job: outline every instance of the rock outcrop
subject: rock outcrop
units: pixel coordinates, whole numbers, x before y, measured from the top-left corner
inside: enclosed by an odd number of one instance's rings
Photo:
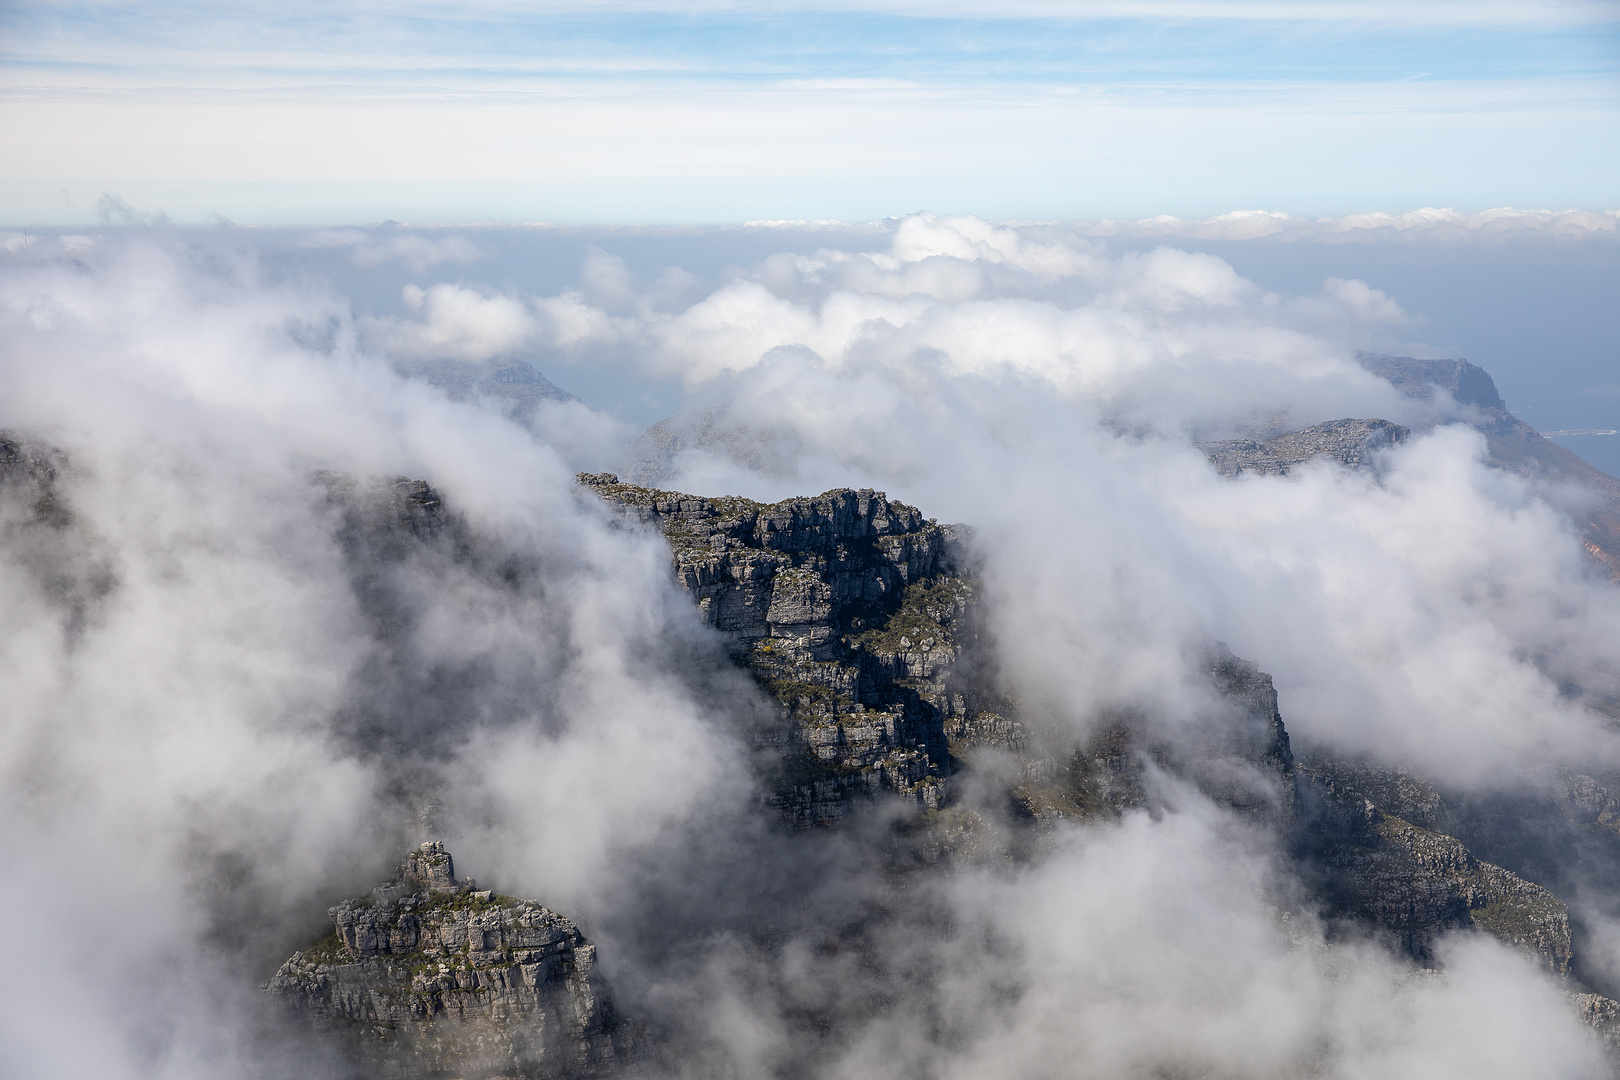
[[[1089,821],[1112,819],[1129,810],[1154,806],[1146,774],[1151,769],[1189,781],[1206,796],[1259,825],[1283,831],[1293,826],[1297,785],[1290,739],[1278,710],[1277,695],[1270,676],[1217,643],[1206,657],[1200,673],[1216,699],[1197,724],[1172,734],[1142,715],[1102,718],[1091,735],[1077,745],[1031,736],[1023,723],[1004,720],[1006,737],[953,745],[953,752],[970,759],[980,746],[1010,754],[1018,770],[1010,794],[1019,812],[1043,827],[1060,820]]]
[[[675,577],[729,644],[732,652],[781,706],[781,723],[765,735],[783,760],[775,801],[784,818],[798,825],[826,824],[843,816],[850,798],[886,791],[931,808],[939,807],[949,769],[945,724],[972,709],[948,682],[959,649],[957,624],[970,603],[976,584],[955,567],[952,531],[871,490],[842,489],[767,505],[736,497],[706,498],[624,484],[613,474],[581,474],[580,483],[615,507],[624,520],[660,529],[670,544]]]
[[[305,1021],[334,1038],[364,1070],[383,1076],[564,1078],[601,1075],[625,1059],[630,1049],[627,1028],[618,1021],[610,995],[595,972],[594,948],[570,921],[534,901],[500,895],[456,879],[452,858],[440,842],[429,842],[410,854],[391,883],[329,909],[334,934],[293,955],[261,989]]]
[[[1200,447],[1220,474],[1232,476],[1245,474],[1284,475],[1308,460],[1324,457],[1348,467],[1361,467],[1376,451],[1402,441],[1410,435],[1409,429],[1382,419],[1341,419],[1315,425],[1299,431],[1262,438],[1242,438],[1201,443]]]
[[[838,821],[854,797],[884,792],[907,797],[929,811],[945,808],[948,776],[987,753],[1012,759],[1010,797],[1020,816],[1038,823],[1111,814],[1145,804],[1144,766],[1149,761],[1178,772],[1241,813],[1285,823],[1293,807],[1292,759],[1269,677],[1222,647],[1213,652],[1205,674],[1223,704],[1193,745],[1179,744],[1127,720],[1099,725],[1099,733],[1082,746],[1034,739],[987,673],[972,617],[979,584],[965,571],[957,533],[876,492],[844,489],[768,505],[737,498],[706,498],[622,484],[614,474],[581,474],[580,483],[616,507],[624,520],[660,529],[670,543],[674,575],[780,707],[782,723],[768,738],[784,762],[775,797],[784,818],[801,826]],[[972,827],[952,818],[941,827],[971,840]],[[923,841],[944,852],[951,844]]]

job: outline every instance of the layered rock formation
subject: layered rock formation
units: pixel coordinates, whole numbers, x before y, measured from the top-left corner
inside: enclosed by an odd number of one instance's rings
[[[500,895],[456,879],[453,861],[441,842],[429,842],[410,854],[394,879],[372,892],[329,909],[335,932],[291,957],[261,989],[309,1024],[337,1039],[364,1071],[386,1076],[563,1078],[601,1075],[628,1057],[628,1034],[595,970],[594,948],[571,922],[534,901]]]
[[[1092,734],[1077,744],[1031,729],[1029,723],[986,711],[978,721],[952,732],[952,758],[970,764],[986,750],[1010,757],[1016,772],[1008,793],[1018,814],[1043,827],[1061,820],[1085,821],[1102,820],[1154,805],[1145,772],[1151,767],[1188,780],[1211,799],[1264,826],[1286,831],[1294,821],[1296,781],[1293,753],[1270,676],[1218,644],[1208,654],[1201,673],[1216,701],[1198,725],[1172,733],[1153,724],[1150,716],[1130,715],[1100,718]],[[1000,705],[1012,718],[1020,715],[1015,702]]]
[[[1217,703],[1198,725],[1170,732],[1139,715],[1100,719],[1092,736],[1074,745],[1022,717],[1016,702],[998,694],[982,668],[972,616],[978,584],[959,570],[951,532],[876,493],[844,490],[768,505],[727,498],[710,499],[625,485],[605,473],[578,478],[631,522],[660,529],[670,542],[674,575],[777,701],[784,720],[776,746],[789,763],[777,805],[796,824],[825,824],[838,819],[856,795],[885,791],[912,796],[927,812],[901,828],[897,863],[918,867],[956,859],[1003,858],[1028,848],[1029,840],[991,841],[982,810],[949,798],[947,777],[983,762],[1002,783],[1014,817],[1039,830],[1061,820],[1100,820],[1153,804],[1150,768],[1181,777],[1233,811],[1287,835],[1317,876],[1329,912],[1378,929],[1412,957],[1431,963],[1433,943],[1445,932],[1473,927],[1531,952],[1552,972],[1567,974],[1573,952],[1566,906],[1547,888],[1477,855],[1422,810],[1434,789],[1413,778],[1321,757],[1299,770],[1270,676],[1218,646],[1202,671]],[[1296,450],[1326,443],[1341,450],[1400,438],[1405,430],[1382,423],[1350,422],[1292,442]],[[1598,814],[1619,808],[1588,792]]]
[[[615,507],[624,520],[660,529],[670,544],[675,578],[691,595],[708,623],[725,636],[734,655],[781,705],[781,723],[765,735],[783,759],[775,800],[784,818],[798,825],[824,824],[841,818],[851,797],[886,791],[937,809],[949,770],[945,724],[971,708],[964,698],[950,692],[946,679],[958,650],[955,627],[976,586],[956,569],[952,556],[953,532],[877,492],[844,489],[767,505],[736,497],[705,498],[620,483],[614,474],[581,474],[580,483]]]
[[[1437,825],[1442,818],[1442,799],[1431,785],[1406,773],[1369,764],[1322,757],[1301,768],[1312,810],[1302,830],[1307,856],[1324,875],[1324,895],[1331,913],[1358,919],[1386,931],[1400,948],[1421,961],[1432,963],[1434,942],[1446,931],[1475,927],[1536,956],[1551,973],[1568,975],[1573,954],[1568,909],[1551,891],[1502,867],[1476,857],[1461,840],[1423,825]]]

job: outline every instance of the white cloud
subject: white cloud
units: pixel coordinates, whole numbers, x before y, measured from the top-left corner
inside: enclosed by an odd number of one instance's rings
[[[251,985],[319,923],[324,906],[380,873],[410,827],[393,791],[430,780],[443,795],[462,871],[579,914],[628,1000],[681,1038],[695,1071],[752,1075],[807,1063],[824,1076],[1206,1073],[1370,1077],[1596,1075],[1601,1065],[1550,981],[1493,941],[1448,941],[1445,973],[1419,975],[1369,943],[1326,944],[1293,879],[1249,828],[1167,777],[1161,814],[1057,831],[1044,858],[944,875],[902,896],[852,856],[856,834],[787,838],[761,824],[747,766],[753,685],[722,664],[654,538],[613,528],[570,483],[579,453],[598,451],[611,425],[574,416],[532,432],[399,379],[379,360],[394,355],[482,355],[524,345],[585,357],[613,351],[721,397],[755,429],[784,431],[785,479],[710,458],[712,482],[767,495],[867,484],[979,529],[989,627],[1030,711],[1079,731],[1112,706],[1146,708],[1171,736],[1203,715],[1189,660],[1218,636],[1275,675],[1295,738],[1399,758],[1484,793],[1561,763],[1616,761],[1615,740],[1560,689],[1570,679],[1614,691],[1620,599],[1587,572],[1570,525],[1524,482],[1483,465],[1477,434],[1440,427],[1357,473],[1318,464],[1287,478],[1217,478],[1188,438],[1286,407],[1295,422],[1414,408],[1347,360],[1350,346],[1400,316],[1392,298],[1339,278],[1308,298],[1271,295],[1214,258],[1166,249],[1115,258],[1052,229],[919,216],[887,251],[775,255],[687,307],[694,277],[670,272],[642,292],[625,265],[593,255],[576,290],[539,300],[448,284],[408,288],[402,317],[355,321],[347,297],[269,279],[249,251],[191,247],[157,233],[112,234],[72,256],[36,243],[0,263],[0,427],[38,432],[72,455],[63,489],[89,540],[46,554],[71,573],[107,565],[117,586],[79,623],[0,519],[0,679],[7,687],[0,790],[9,847],[0,906],[19,926],[36,917],[41,887],[70,936],[18,938],[29,980],[0,985],[13,1057],[37,1074],[184,1077],[323,1070],[286,1049],[253,1042]],[[430,477],[492,548],[528,569],[518,585],[429,545],[357,585],[314,468]],[[771,950],[742,949],[736,903],[785,895]],[[356,715],[413,748],[410,769],[397,769]],[[384,636],[367,604],[394,587],[402,602]],[[836,1019],[844,1038],[831,1047],[804,1017]]]
[[[1355,242],[1386,242],[1393,239],[1414,242],[1448,242],[1548,238],[1620,237],[1620,211],[1494,209],[1472,214],[1449,209],[1426,208],[1402,214],[1369,213],[1311,219],[1266,211],[1238,211],[1204,219],[1183,219],[1166,215],[1134,221],[1104,221],[1077,225],[1075,230],[1082,235],[1180,238],[1196,240],[1246,240],[1263,238]]]
[[[403,300],[409,316],[364,316],[357,326],[368,347],[388,357],[437,359],[448,358],[476,361],[522,350],[532,340],[539,322],[524,300],[500,294],[489,295],[453,284],[443,283],[424,289],[413,284],[403,287]]]
[[[464,263],[481,258],[481,251],[462,235],[450,235],[435,239],[416,233],[377,233],[354,229],[332,229],[314,233],[304,241],[305,246],[316,248],[348,248],[350,261],[357,267],[371,268],[396,259],[418,274],[443,262]]]
[[[978,524],[996,556],[989,578],[1006,604],[1007,665],[1080,724],[1103,702],[1119,706],[1175,685],[1184,650],[1206,636],[1226,639],[1278,676],[1299,733],[1362,751],[1384,751],[1461,782],[1508,782],[1536,754],[1549,766],[1616,752],[1581,706],[1562,699],[1559,678],[1620,688],[1620,675],[1593,645],[1620,635],[1620,610],[1611,591],[1594,590],[1571,524],[1518,481],[1482,466],[1478,436],[1445,428],[1390,455],[1382,480],[1317,467],[1292,478],[1218,482],[1184,440],[1279,416],[1294,427],[1348,415],[1425,425],[1431,418],[1350,360],[1354,348],[1406,320],[1395,300],[1357,280],[1329,278],[1315,297],[1280,298],[1243,279],[1219,258],[1167,248],[1110,258],[1040,227],[1017,229],[925,216],[896,225],[888,252],[774,256],[678,315],[648,311],[600,323],[606,344],[728,396],[737,423],[791,434],[800,472],[790,480],[731,477],[754,497],[858,483],[897,490],[936,513]],[[709,484],[727,482],[712,458],[690,458]],[[1559,656],[1564,676],[1538,665]]]

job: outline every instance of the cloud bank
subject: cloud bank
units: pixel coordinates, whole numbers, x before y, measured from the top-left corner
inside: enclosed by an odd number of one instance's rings
[[[675,1050],[657,1066],[678,1075],[1143,1076],[1605,1075],[1555,983],[1503,946],[1473,936],[1448,943],[1444,972],[1419,973],[1372,942],[1326,938],[1303,888],[1252,827],[1169,779],[1162,809],[1107,825],[1059,827],[1045,856],[1022,865],[971,867],[900,890],[861,831],[785,836],[760,818],[750,729],[766,706],[670,583],[660,541],[616,528],[570,481],[584,454],[605,454],[599,431],[521,423],[396,375],[393,360],[527,354],[558,376],[574,363],[684,379],[694,398],[769,443],[768,469],[701,447],[675,459],[678,487],[763,497],[867,485],[974,528],[997,663],[1051,730],[1079,737],[1112,710],[1146,710],[1173,736],[1201,722],[1194,657],[1218,639],[1274,674],[1296,740],[1405,763],[1474,792],[1510,791],[1565,766],[1616,762],[1617,744],[1589,701],[1616,694],[1620,597],[1587,563],[1557,494],[1492,469],[1454,402],[1407,400],[1353,363],[1354,348],[1400,340],[1407,317],[1396,298],[1339,278],[1284,296],[1245,280],[1218,258],[1170,247],[1117,256],[1070,230],[921,215],[899,221],[882,251],[788,250],[743,267],[709,290],[683,272],[643,281],[605,252],[589,255],[575,288],[542,297],[442,283],[408,287],[400,315],[360,317],[329,287],[267,274],[250,246],[189,246],[157,230],[8,244],[0,280],[0,426],[57,447],[63,521],[42,523],[21,488],[4,498],[1,799],[11,830],[3,905],[15,925],[36,923],[42,888],[63,934],[22,937],[16,962],[31,978],[2,990],[7,1043],[29,1072],[116,1076],[339,1075],[339,1065],[259,1015],[253,986],[319,930],[323,907],[380,877],[423,813],[435,815],[465,871],[579,918],[626,1003]],[[1217,477],[1194,440],[1346,416],[1386,416],[1417,432],[1363,472],[1313,464],[1288,477]],[[318,472],[427,478],[455,508],[458,532],[394,551],[359,542]]]

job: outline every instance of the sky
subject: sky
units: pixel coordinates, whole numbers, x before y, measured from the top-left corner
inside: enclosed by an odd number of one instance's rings
[[[11,225],[90,224],[105,192],[180,221],[256,223],[452,222],[727,223],[780,218],[868,221],[925,209],[1013,220],[1209,215],[1250,207],[1307,215],[1413,210],[1421,206],[1603,209],[1620,203],[1620,5],[1610,2],[1516,3],[1034,2],[987,6],[952,3],[617,3],[333,4],[20,3],[0,7],[0,219]]]

